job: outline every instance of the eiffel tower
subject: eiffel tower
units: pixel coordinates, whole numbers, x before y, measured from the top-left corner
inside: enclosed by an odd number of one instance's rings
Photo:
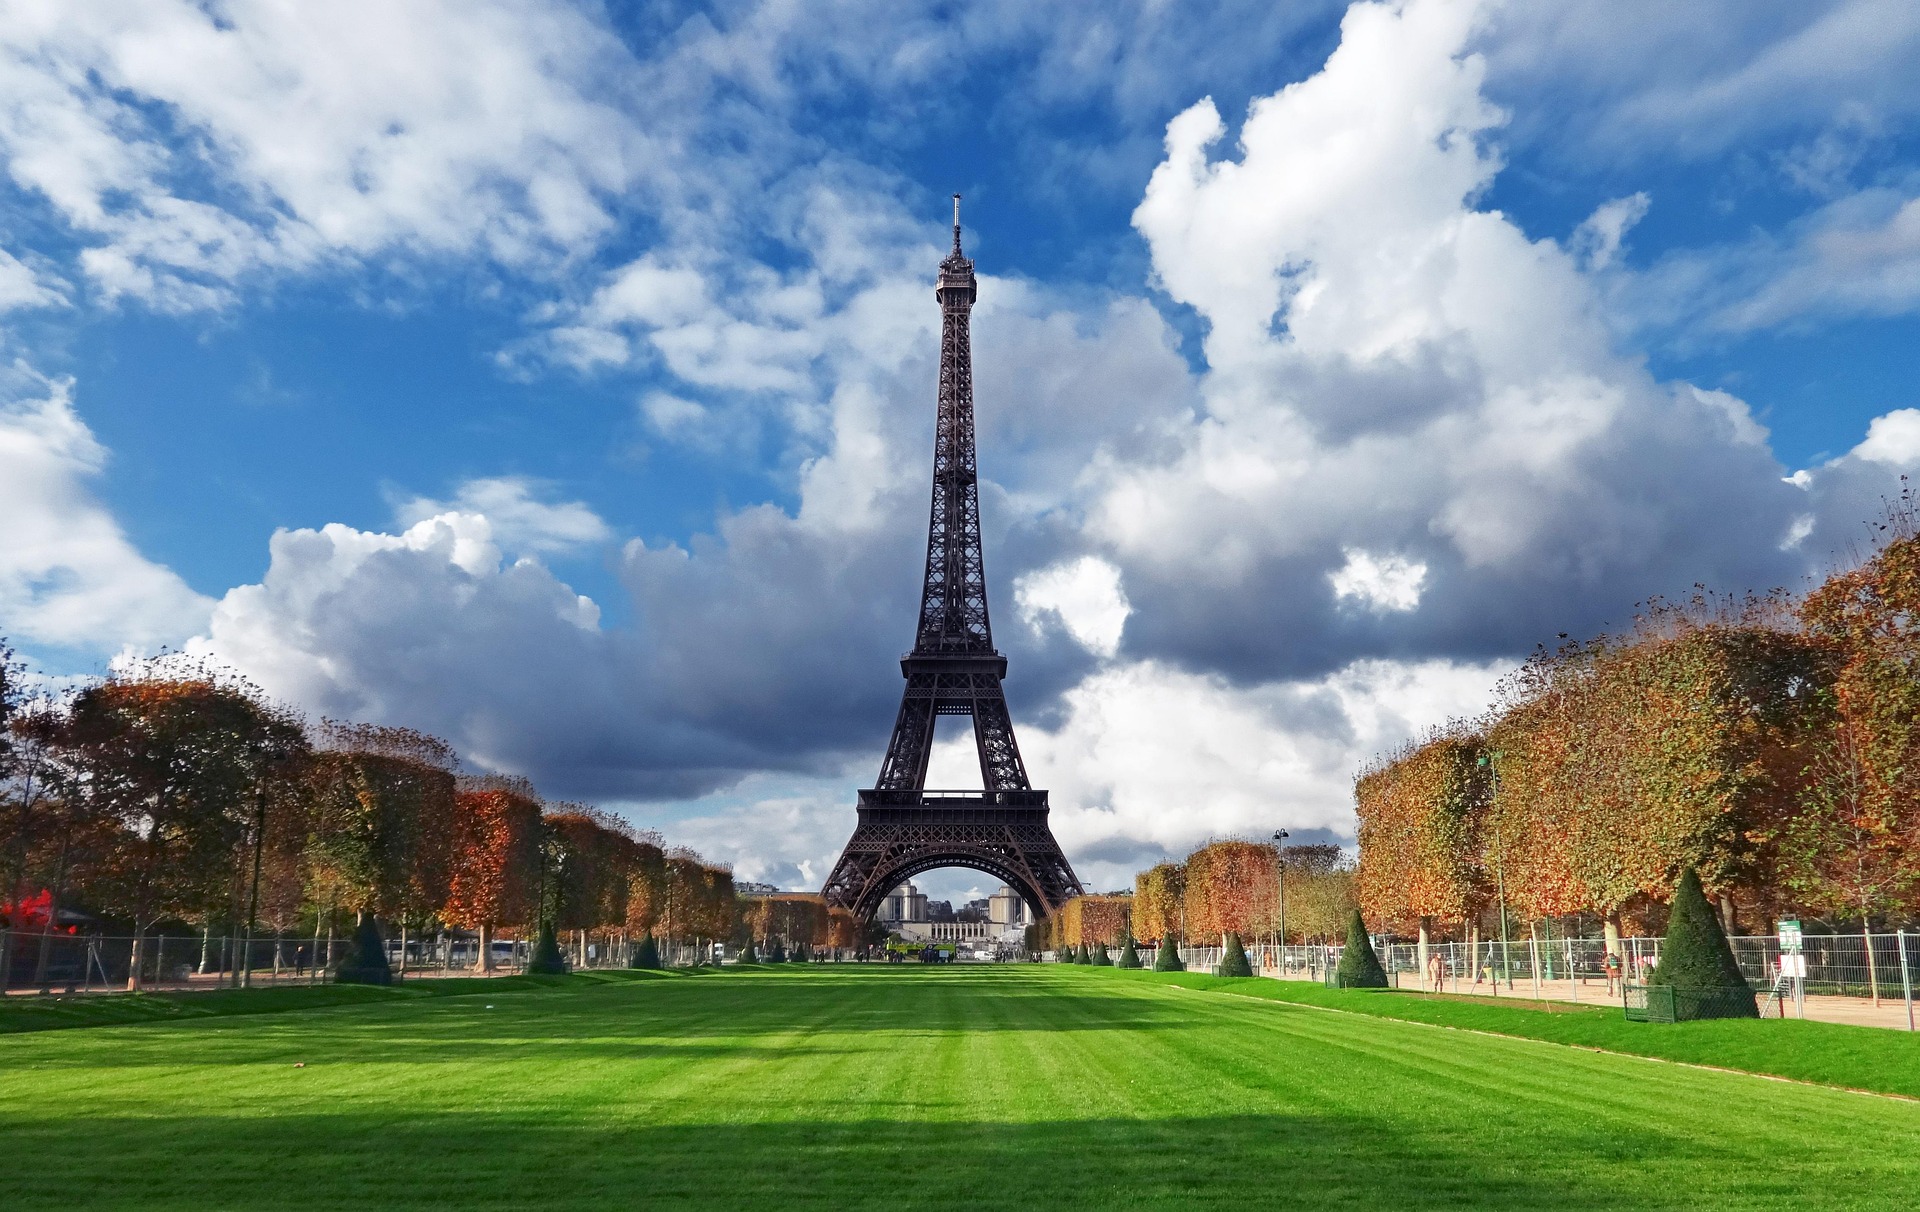
[[[977,481],[969,315],[978,292],[973,263],[962,254],[958,194],[954,195],[953,252],[941,262],[935,294],[942,308],[943,325],[929,533],[922,600],[913,650],[900,661],[907,687],[875,787],[859,791],[858,824],[822,890],[828,903],[866,921],[894,887],[924,871],[953,865],[983,871],[1015,889],[1038,915],[1053,911],[1083,890],[1049,828],[1047,791],[1030,788],[1002,688],[1008,661],[993,647],[983,566]],[[930,790],[924,786],[937,715],[965,715],[972,719],[984,789],[977,791]]]

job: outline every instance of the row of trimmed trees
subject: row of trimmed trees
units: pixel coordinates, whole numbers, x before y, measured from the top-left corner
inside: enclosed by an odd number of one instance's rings
[[[819,947],[840,950],[868,947],[884,939],[886,931],[875,923],[860,923],[846,910],[830,907],[819,894],[775,892],[742,894],[733,940],[739,944],[751,943],[762,958],[789,953],[804,955]]]
[[[1123,946],[1130,938],[1156,943],[1168,939],[1224,945],[1226,939],[1279,941],[1282,929],[1282,871],[1280,851],[1272,844],[1230,839],[1207,843],[1178,862],[1162,863],[1137,875],[1133,894],[1081,895],[1028,929],[1028,946],[1034,950]],[[1331,942],[1343,937],[1354,903],[1354,871],[1337,846],[1327,845],[1287,846],[1284,870],[1284,931],[1288,942]]]
[[[1370,918],[1401,933],[1472,933],[1500,899],[1522,920],[1598,917],[1608,936],[1659,928],[1681,872],[1695,870],[1728,931],[1794,915],[1871,929],[1914,920],[1920,912],[1920,545],[1909,500],[1894,514],[1888,540],[1872,558],[1800,595],[1655,606],[1628,631],[1539,653],[1503,686],[1498,706],[1486,717],[1452,724],[1370,766],[1355,782],[1360,847],[1359,896]]]
[[[135,937],[130,980],[138,982],[145,936],[165,922],[282,935],[348,918],[412,930],[447,927],[479,932],[479,964],[491,962],[490,934],[499,927],[612,932],[684,940],[728,938],[737,905],[730,872],[589,806],[545,803],[526,780],[462,776],[450,745],[414,730],[326,721],[311,727],[243,681],[175,659],[108,676],[60,700],[28,700],[19,690],[19,668],[6,660],[0,739],[0,934],[51,933],[65,908],[116,924]],[[0,961],[14,955],[0,936]]]

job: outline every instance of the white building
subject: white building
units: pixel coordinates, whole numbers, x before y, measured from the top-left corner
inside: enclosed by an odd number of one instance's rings
[[[910,931],[908,927],[925,927],[928,923],[927,897],[911,883],[906,883],[893,890],[882,902],[877,915],[880,921],[891,929],[899,931],[905,937],[927,937]]]
[[[979,922],[933,922],[929,920],[928,899],[913,883],[907,883],[896,888],[883,900],[877,914],[878,920],[891,931],[908,940],[1018,943],[1030,918],[1025,901],[1009,887],[1003,885],[988,901],[988,920]]]

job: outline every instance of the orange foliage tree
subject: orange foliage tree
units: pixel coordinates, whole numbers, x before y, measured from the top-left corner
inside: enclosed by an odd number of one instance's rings
[[[1778,831],[1782,880],[1816,909],[1869,926],[1873,919],[1896,910],[1920,908],[1920,535],[1916,535],[1916,503],[1911,489],[1904,491],[1882,528],[1889,540],[1868,562],[1829,579],[1803,602],[1799,617],[1835,665],[1830,694],[1831,719],[1825,733],[1807,752],[1808,793],[1801,808]]]
[[[1162,863],[1136,875],[1132,920],[1132,928],[1138,938],[1155,943],[1166,937],[1178,937],[1180,933],[1185,894],[1185,871],[1180,863]]]
[[[411,729],[327,721],[320,728],[309,775],[313,826],[308,846],[314,898],[324,905],[383,918],[411,917],[438,910],[447,903],[454,866],[455,786],[453,750],[442,740]]]
[[[1361,905],[1372,919],[1404,929],[1427,927],[1429,919],[1460,921],[1476,910],[1485,897],[1479,836],[1491,783],[1478,733],[1456,724],[1366,770],[1355,782],[1360,852],[1358,888]]]
[[[463,780],[456,793],[452,827],[452,860],[448,895],[442,915],[452,925],[475,930],[479,937],[478,970],[491,969],[492,932],[496,926],[533,922],[540,879],[541,807],[531,785],[523,780],[484,778]]]
[[[1246,937],[1263,928],[1269,928],[1278,910],[1277,850],[1271,845],[1239,840],[1224,840],[1211,843],[1190,854],[1185,861],[1185,908],[1187,929],[1193,936],[1224,939],[1229,932]]]

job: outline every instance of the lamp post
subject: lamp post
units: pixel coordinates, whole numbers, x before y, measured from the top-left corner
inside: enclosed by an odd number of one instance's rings
[[[1286,839],[1290,836],[1288,831],[1281,829],[1275,831],[1273,835],[1277,849],[1276,872],[1278,900],[1278,923],[1279,973],[1281,980],[1286,977],[1285,945],[1284,853]]]
[[[1507,909],[1504,892],[1503,850],[1497,832],[1495,839],[1497,891],[1500,919],[1502,973],[1506,978],[1510,991],[1512,987],[1508,941],[1509,930]],[[1497,761],[1504,755],[1498,750],[1491,750],[1477,759],[1477,765],[1489,769],[1492,797],[1497,797],[1499,784]]]

